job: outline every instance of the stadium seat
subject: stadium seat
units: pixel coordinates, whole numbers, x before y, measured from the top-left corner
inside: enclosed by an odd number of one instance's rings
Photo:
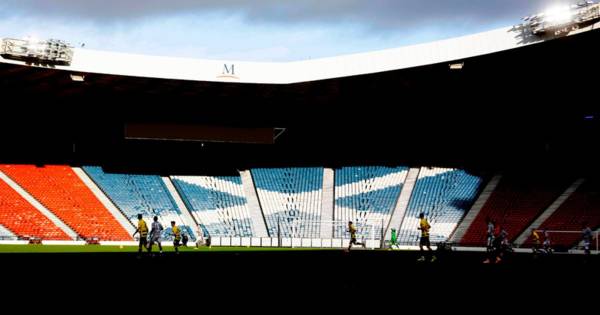
[[[386,226],[389,221],[392,212],[396,204],[408,171],[408,167],[355,166],[357,167],[344,167],[335,170],[335,202],[334,219],[339,222],[334,229],[334,238],[350,238],[345,222],[354,221],[359,236],[381,238],[382,226]],[[372,232],[371,227],[377,227]]]
[[[15,238],[15,234],[10,231],[6,228],[0,224],[0,240],[12,239]]]
[[[550,231],[572,231],[577,233],[550,233],[551,245],[568,249],[577,245],[582,240],[582,236],[581,232],[587,222],[592,229],[596,229],[600,227],[600,180],[593,179],[585,182],[538,228],[541,229],[546,229]],[[531,246],[533,242],[530,235],[524,246]]]
[[[205,236],[220,237],[228,237],[232,236],[241,237],[252,237],[252,226],[247,207],[247,202],[243,192],[241,178],[238,176],[171,176],[172,180],[175,186],[187,207],[202,225]]]
[[[58,217],[81,237],[86,239],[96,237],[102,240],[132,240],[131,236],[102,204],[69,166],[52,166],[38,167],[31,165],[0,165],[1,170]]]
[[[472,175],[462,170],[442,168],[433,168],[423,167],[420,171],[407,208],[405,214],[401,228],[398,234],[398,240],[403,244],[417,245],[420,237],[419,224],[419,214],[423,212],[431,225],[430,238],[431,243],[446,241],[475,201],[477,196],[482,188],[483,178]]]
[[[142,214],[149,226],[153,217],[157,216],[164,229],[162,235],[163,239],[168,240],[172,239],[172,235],[170,232],[170,222],[175,221],[177,225],[183,228],[193,240],[195,233],[189,233],[193,230],[185,224],[180,211],[165,185],[160,176],[156,175],[121,174],[104,172],[101,167],[93,166],[86,166],[82,168],[90,177],[132,223],[137,226],[137,215]]]
[[[513,241],[542,213],[568,186],[573,180],[552,175],[550,176],[539,175],[517,176],[504,176],[483,207],[478,215],[468,229],[460,243],[464,245],[479,246],[486,246],[487,222],[488,218],[507,231],[509,240]]]
[[[0,224],[19,237],[24,238],[34,237],[49,240],[68,240],[70,237],[22,197],[6,183],[0,179]]]
[[[312,168],[278,168],[270,169],[260,168],[251,170],[257,192],[270,236],[278,236],[278,229],[282,237],[291,237],[306,238],[319,237],[320,229],[323,178],[323,168],[319,167]]]

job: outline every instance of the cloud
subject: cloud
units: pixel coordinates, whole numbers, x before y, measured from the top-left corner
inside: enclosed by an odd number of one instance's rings
[[[2,0],[0,11],[2,15],[15,15],[65,19],[78,19],[101,23],[126,23],[141,19],[179,15],[196,15],[213,14],[239,16],[249,23],[266,23],[290,25],[297,24],[329,24],[350,23],[362,25],[366,28],[379,31],[426,25],[430,23],[446,24],[459,22],[486,23],[492,24],[496,21],[511,19],[517,21],[519,17],[540,11],[545,7],[558,2],[574,2],[567,0],[432,0],[427,1],[415,0],[298,0],[294,1],[272,0],[98,0]]]
[[[565,0],[411,0],[167,0],[0,0],[0,37],[19,37],[60,38],[75,44],[86,42],[86,48],[181,57],[277,61],[301,60],[396,47],[478,32],[519,22],[520,17],[537,12],[557,2],[573,2]]]

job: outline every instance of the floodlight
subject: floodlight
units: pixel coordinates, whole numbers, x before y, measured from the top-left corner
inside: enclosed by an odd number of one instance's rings
[[[70,79],[71,77],[72,81],[79,82],[84,82],[85,80],[85,74],[79,74],[73,73],[75,74],[70,74]]]
[[[572,21],[575,13],[571,9],[569,6],[557,6],[548,9],[544,13],[544,21],[553,24],[564,24]]]
[[[6,38],[1,41],[0,48],[0,53],[4,58],[45,64],[68,65],[72,62],[73,51],[70,45],[63,41],[52,39],[49,40],[17,39]]]
[[[459,70],[463,69],[464,65],[464,62],[460,62],[462,63],[454,63],[449,65],[449,68],[452,70]]]

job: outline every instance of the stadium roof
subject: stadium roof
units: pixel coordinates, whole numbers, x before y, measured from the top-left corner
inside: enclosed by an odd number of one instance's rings
[[[77,72],[166,79],[217,82],[275,84],[285,84],[330,79],[398,70],[440,63],[456,61],[518,48],[543,42],[555,38],[536,36],[518,27],[508,27],[471,35],[428,43],[392,49],[320,59],[280,63],[235,61],[231,60],[212,60],[177,58],[128,54],[75,48],[72,64],[66,66],[56,66],[55,69]],[[566,36],[571,36],[597,28],[600,22],[575,30]],[[0,57],[0,61],[5,63],[24,64],[24,62],[7,59]]]
[[[557,154],[562,162],[584,156],[592,163],[598,145],[592,134],[598,130],[598,120],[584,121],[583,117],[599,117],[593,94],[595,80],[584,79],[600,71],[593,57],[600,34],[597,23],[576,29],[565,36],[534,36],[515,27],[426,44],[362,54],[287,63],[257,63],[215,60],[199,60],[131,55],[76,49],[70,66],[41,67],[14,60],[0,59],[0,91],[7,101],[3,102],[4,120],[0,127],[4,150],[1,159],[7,162],[46,160],[80,163],[84,159],[114,160],[115,155],[133,162],[160,160],[163,166],[169,159],[174,165],[197,164],[200,158],[210,156],[207,163],[227,163],[245,165],[261,162],[326,164],[352,162],[360,163],[503,164],[510,160],[516,163],[525,158],[535,161],[544,156]],[[227,146],[184,143],[141,143],[124,139],[124,128],[133,123],[250,128],[281,127],[287,130],[273,146]],[[85,75],[82,82],[69,75]]]

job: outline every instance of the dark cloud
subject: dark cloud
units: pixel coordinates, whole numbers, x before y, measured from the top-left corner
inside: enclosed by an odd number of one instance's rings
[[[332,24],[344,22],[357,23],[366,27],[380,30],[414,26],[429,23],[459,23],[465,21],[471,22],[492,23],[509,19],[517,20],[521,16],[536,12],[551,4],[559,2],[574,2],[567,0],[412,0],[288,0],[153,0],[2,0],[0,10],[3,16],[20,15],[54,18],[80,19],[103,23],[124,22],[153,17],[164,17],[179,14],[199,15],[205,13],[231,14],[241,16],[248,22],[261,22],[290,25],[303,23]]]

